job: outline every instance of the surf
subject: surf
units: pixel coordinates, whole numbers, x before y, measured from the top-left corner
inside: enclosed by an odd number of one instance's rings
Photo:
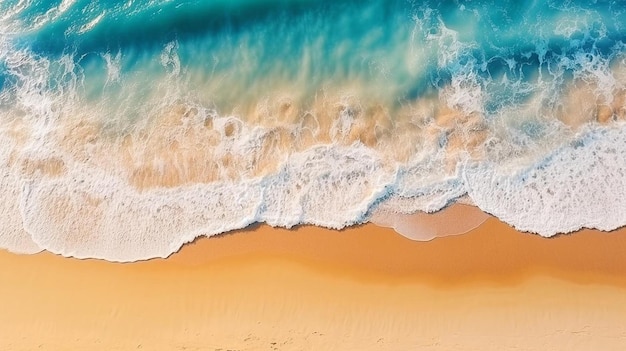
[[[4,223],[0,246],[23,254],[46,250],[67,256],[124,261],[166,257],[199,236],[209,236],[261,222],[286,228],[306,224],[338,229],[371,221],[395,228],[414,241],[461,233],[484,220],[485,216],[470,217],[468,227],[434,231],[424,218],[416,225],[406,224],[426,213],[435,213],[457,202],[473,205],[519,229],[548,236],[590,227],[609,231],[626,224],[624,205],[626,63],[623,43],[625,14],[611,4],[465,3],[382,1],[369,2],[265,1],[160,3],[151,1],[93,3],[79,0],[40,4],[23,0],[0,3],[0,141],[5,146],[0,154]]]

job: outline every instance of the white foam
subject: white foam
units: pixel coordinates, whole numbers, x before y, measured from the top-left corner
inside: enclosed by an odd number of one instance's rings
[[[592,127],[579,141],[559,149],[536,165],[511,174],[509,166],[505,171],[495,164],[481,163],[458,169],[456,178],[446,182],[418,182],[424,178],[415,176],[416,184],[387,166],[369,149],[359,143],[349,146],[320,146],[290,156],[275,174],[256,179],[181,186],[169,189],[161,188],[139,191],[117,176],[65,160],[69,171],[59,176],[36,175],[18,188],[4,177],[3,196],[20,204],[20,213],[13,213],[14,234],[3,233],[3,246],[15,251],[30,252],[43,248],[62,255],[82,258],[96,257],[114,261],[127,261],[167,256],[198,236],[214,234],[243,227],[254,222],[263,221],[275,226],[289,227],[303,223],[339,228],[364,221],[370,208],[388,194],[393,195],[379,207],[406,211],[406,205],[439,209],[442,204],[467,189],[472,202],[521,230],[537,232],[545,236],[586,227],[610,230],[626,223],[625,190],[626,128],[621,127]],[[401,218],[388,223],[374,216],[376,222],[396,228],[399,232],[415,240],[428,240],[434,237],[457,234],[466,230],[443,232],[424,221],[409,223]],[[20,232],[20,218],[37,246],[28,246],[28,236]],[[404,193],[404,203],[396,199],[400,184],[414,189]],[[15,205],[3,208],[4,213],[15,212]]]
[[[289,227],[299,224],[311,224],[338,229],[364,221],[367,212],[372,204],[379,198],[385,195],[395,179],[394,169],[385,168],[381,161],[375,154],[359,142],[349,147],[333,146],[319,146],[302,153],[292,155],[277,175],[265,180],[263,213],[260,219],[271,225]]]
[[[0,243],[0,247],[16,253],[23,253],[30,254],[39,252],[43,249],[34,243],[29,233],[24,230],[22,219],[19,209],[19,201],[21,194],[22,183],[18,176],[9,166],[9,160],[13,151],[10,140],[5,137],[4,133],[0,133],[0,144],[4,146],[0,148],[0,200],[0,216],[1,220]]]
[[[106,86],[111,84],[120,83],[121,75],[121,51],[118,51],[114,57],[109,51],[101,56],[105,61],[107,69],[107,76],[106,81],[104,85]]]
[[[464,174],[469,195],[476,205],[520,230],[534,232],[546,236],[570,232],[583,228],[595,228],[609,231],[626,224],[626,127],[623,123],[617,126],[601,127],[591,126],[573,142],[554,151],[530,167],[524,167],[512,173],[510,169],[503,169],[496,163],[480,163],[466,170]]]
[[[178,44],[175,40],[166,44],[160,56],[160,60],[161,64],[167,71],[169,75],[175,76],[179,75],[181,71],[181,65],[180,60],[177,53],[178,48]]]
[[[79,34],[81,34],[91,30],[99,23],[106,14],[106,11],[104,11],[87,23],[83,24],[80,28],[78,28],[76,32]]]
[[[260,187],[244,183],[220,183],[209,185],[194,185],[171,189],[156,189],[140,193],[121,180],[93,169],[86,169],[75,165],[65,177],[34,179],[25,184],[20,205],[25,227],[38,245],[54,253],[81,258],[95,257],[115,261],[130,261],[167,256],[176,251],[184,244],[199,236],[214,234],[243,227],[255,221],[261,201]]]
[[[210,235],[240,228],[257,221],[264,221],[273,225],[289,227],[303,222],[334,228],[339,228],[362,221],[371,204],[386,191],[385,186],[390,183],[394,173],[380,169],[380,162],[362,145],[344,149],[317,147],[301,154],[292,155],[280,172],[272,176],[251,181],[223,182],[139,191],[118,178],[80,165],[70,165],[71,172],[59,177],[35,177],[25,183],[21,198],[21,211],[25,227],[38,245],[59,254],[81,258],[94,257],[115,261],[129,261],[154,257],[165,257],[176,251],[182,244],[202,235]]]

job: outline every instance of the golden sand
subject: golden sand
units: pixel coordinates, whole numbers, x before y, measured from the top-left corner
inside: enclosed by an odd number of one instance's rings
[[[420,242],[411,241],[388,229],[367,225],[338,232],[312,227],[289,230],[258,226],[239,232],[198,240],[169,258],[128,264],[63,258],[48,253],[26,256],[0,252],[0,350],[471,350],[625,350],[626,346],[626,229],[610,233],[588,231],[547,239],[518,232],[493,218],[468,234]]]

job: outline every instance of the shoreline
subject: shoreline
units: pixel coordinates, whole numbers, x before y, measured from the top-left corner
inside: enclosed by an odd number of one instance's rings
[[[538,274],[579,284],[605,283],[626,288],[626,258],[621,258],[622,253],[626,251],[626,227],[609,232],[587,229],[547,238],[534,234],[520,232],[493,217],[466,233],[422,241],[409,240],[390,228],[381,227],[370,223],[343,229],[339,231],[311,226],[300,226],[289,229],[271,227],[264,224],[255,224],[247,228],[208,237],[198,238],[167,258],[155,258],[145,262],[160,262],[169,261],[183,265],[202,265],[246,257],[251,259],[278,258],[295,261],[307,266],[314,266],[321,270],[344,271],[347,277],[360,278],[359,271],[367,270],[367,276],[405,281],[418,279],[434,286],[441,285],[449,286],[471,284],[480,281],[487,284],[505,285],[518,283],[524,279]]]
[[[288,230],[263,225],[192,242],[168,258],[128,263],[114,263],[101,260],[64,258],[47,252],[23,256],[0,251],[0,311],[0,350],[59,350],[78,349],[105,350],[346,350],[387,350],[410,349],[431,350],[512,350],[516,347],[528,350],[563,349],[573,350],[610,349],[626,344],[626,276],[626,228],[610,233],[587,230],[550,239],[521,233],[492,217],[468,234],[439,238],[427,242],[412,241],[388,229],[369,224],[337,231],[305,226]]]

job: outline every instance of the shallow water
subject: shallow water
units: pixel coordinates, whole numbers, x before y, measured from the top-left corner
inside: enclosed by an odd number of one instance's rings
[[[267,0],[263,1],[46,1],[13,0],[0,3],[0,143],[0,184],[2,223],[0,246],[16,252],[34,252],[43,249],[69,256],[125,261],[167,256],[199,235],[211,235],[261,222],[286,227],[307,223],[336,229],[368,221],[377,214],[435,212],[463,198],[521,230],[548,236],[585,227],[609,230],[626,225],[626,188],[625,61],[626,7],[620,3],[483,1],[464,2],[358,1]],[[408,237],[419,237],[418,226],[402,230]]]

